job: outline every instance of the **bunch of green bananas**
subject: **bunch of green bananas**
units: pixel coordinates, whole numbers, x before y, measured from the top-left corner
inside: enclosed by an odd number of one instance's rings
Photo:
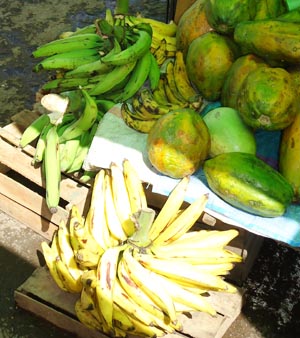
[[[156,87],[160,74],[157,59],[152,52],[155,37],[159,34],[163,41],[163,32],[172,33],[174,41],[177,26],[173,23],[168,24],[154,20],[132,16],[112,15],[107,9],[105,18],[97,19],[93,24],[74,32],[67,33],[58,39],[42,45],[33,52],[34,58],[43,58],[34,68],[35,72],[43,70],[56,71],[55,78],[46,82],[42,87],[42,91],[59,93],[62,91],[78,89],[79,86],[98,99],[104,99],[119,102],[125,101],[130,98],[149,80],[152,87]]]
[[[95,100],[84,89],[80,90],[61,93],[61,95],[54,94],[56,99],[58,98],[67,102],[66,111],[60,114],[56,112],[42,114],[25,129],[21,137],[19,144],[21,148],[36,141],[35,152],[31,165],[42,164],[42,172],[45,180],[46,198],[46,202],[49,209],[52,213],[55,213],[59,204],[60,196],[60,191],[61,173],[73,173],[78,172],[82,169],[83,163],[87,154],[96,131],[99,122],[104,114]],[[43,98],[47,98],[46,94]]]
[[[192,85],[187,75],[183,54],[181,51],[176,51],[174,57],[166,59],[160,68],[160,75],[155,88],[143,88],[136,93],[131,99],[130,102],[124,102],[121,107],[122,116],[126,124],[136,130],[144,133],[148,133],[156,121],[163,115],[173,110],[190,107],[196,110],[201,110],[203,106],[203,102],[202,98],[197,91]]]
[[[69,225],[62,221],[50,244],[42,241],[42,248],[46,263],[54,280],[62,290],[79,294],[75,307],[75,311],[80,321],[89,327],[115,337],[125,337],[128,333],[139,336],[155,337],[174,332],[183,328],[177,316],[183,312],[202,311],[212,315],[217,314],[208,296],[210,291],[236,292],[236,288],[222,278],[243,258],[226,248],[227,244],[238,235],[238,231],[233,229],[224,231],[196,230],[191,229],[204,209],[208,196],[202,195],[184,209],[182,207],[189,182],[189,177],[185,177],[176,185],[158,214],[148,207],[144,189],[137,172],[128,160],[124,160],[122,168],[111,162],[110,169],[100,169],[95,178],[88,215],[84,218],[79,212],[75,204],[72,208]]]

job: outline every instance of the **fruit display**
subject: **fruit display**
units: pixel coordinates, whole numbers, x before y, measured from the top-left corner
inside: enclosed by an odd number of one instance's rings
[[[122,168],[112,162],[109,169],[102,169],[97,173],[92,189],[92,196],[86,217],[80,214],[77,207],[73,205],[68,223],[61,222],[50,244],[45,241],[41,244],[46,263],[51,275],[59,288],[67,292],[79,294],[75,305],[75,312],[81,322],[89,328],[103,332],[112,337],[124,337],[130,334],[137,336],[157,337],[170,333],[180,332],[182,325],[178,317],[181,313],[200,311],[216,316],[216,311],[209,297],[210,291],[234,293],[238,290],[224,278],[235,265],[241,262],[241,256],[226,248],[227,244],[238,235],[238,230],[193,230],[192,228],[204,209],[208,196],[201,195],[185,208],[182,207],[189,181],[188,175],[179,181],[158,213],[147,206],[147,199],[137,172],[128,160],[124,160]]]
[[[55,94],[62,98],[68,98],[68,106],[58,119],[52,109],[35,121],[24,133],[20,147],[36,141],[36,154],[33,165],[41,163],[46,181],[47,203],[51,211],[55,212],[59,203],[61,173],[69,174],[86,179],[82,165],[98,126],[107,111],[119,103],[121,117],[126,125],[138,132],[147,134],[148,142],[147,156],[154,168],[161,174],[175,178],[181,178],[202,169],[202,165],[225,152],[232,156],[234,151],[249,153],[261,160],[255,138],[258,131],[275,131],[282,132],[296,121],[298,103],[296,66],[299,13],[298,9],[289,12],[280,1],[236,1],[230,2],[197,0],[183,14],[177,24],[172,21],[166,23],[137,14],[114,14],[109,8],[105,12],[105,16],[86,26],[71,32],[64,32],[55,40],[38,47],[32,53],[37,62],[33,71],[49,72],[49,80],[41,86],[40,93],[43,97]],[[271,168],[287,178],[288,169],[278,169],[289,167],[290,157],[274,149],[275,165]],[[201,122],[177,120],[179,111],[189,111],[189,116],[197,116]],[[210,106],[218,103],[225,109],[221,115],[206,114]],[[287,132],[282,144],[292,144],[294,132]],[[249,171],[250,162],[245,163],[245,171],[255,180],[255,174]],[[246,201],[242,199],[241,203],[234,206],[244,211]],[[281,205],[273,216],[283,214]],[[241,192],[247,194],[247,186],[242,185]],[[56,171],[47,169],[51,162]],[[239,9],[230,15],[234,7]],[[31,135],[26,142],[26,135]]]
[[[77,204],[71,205],[68,220],[61,221],[50,242],[43,241],[41,245],[46,264],[55,283],[62,290],[76,295],[75,312],[79,320],[89,328],[114,337],[138,336],[157,337],[182,331],[181,315],[200,311],[215,317],[217,311],[210,301],[211,292],[235,293],[237,289],[226,278],[235,265],[242,262],[242,257],[226,247],[240,233],[236,230],[201,230],[195,226],[205,209],[210,196],[199,192],[190,204],[186,195],[193,175],[227,204],[248,214],[266,219],[283,216],[291,204],[299,201],[299,156],[300,146],[298,100],[299,71],[296,66],[299,32],[298,10],[289,15],[279,1],[220,1],[198,0],[181,17],[178,25],[171,21],[166,23],[137,14],[115,14],[107,8],[105,16],[84,27],[71,32],[64,32],[56,39],[36,48],[32,54],[36,62],[33,72],[45,72],[50,76],[40,89],[38,107],[40,116],[25,129],[19,144],[22,149],[29,145],[36,147],[32,165],[40,167],[46,192],[45,201],[51,213],[57,212],[60,205],[61,182],[63,177],[70,176],[88,184],[91,194],[87,201],[86,212],[80,212]],[[121,168],[113,158],[110,165],[90,172],[84,169],[84,163],[94,138],[111,108],[117,108],[116,117],[126,129],[145,140],[145,154],[152,170],[161,178],[167,176],[177,181],[160,210],[150,209],[143,184],[139,175],[139,168],[124,157]],[[259,131],[281,133],[280,149],[272,150],[279,166],[270,166],[259,154],[260,149],[256,138]]]

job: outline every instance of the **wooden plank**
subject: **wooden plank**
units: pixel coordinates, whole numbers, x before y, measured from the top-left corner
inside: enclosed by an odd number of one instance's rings
[[[33,212],[32,210],[28,209],[22,205],[17,203],[16,201],[10,199],[1,193],[0,194],[0,200],[1,210],[13,218],[17,220],[21,223],[32,229],[34,231],[38,233],[46,239],[51,240],[54,232],[57,228],[57,226],[48,220],[44,219],[41,215]]]
[[[42,196],[36,192],[32,189],[30,189],[16,181],[12,179],[6,175],[0,173],[0,179],[1,193],[6,196],[12,200],[16,201],[23,206],[31,210],[37,214],[42,216],[53,223],[58,225],[61,220],[67,220],[69,214],[66,210],[59,206],[57,213],[51,214],[46,204],[44,196]]]
[[[76,317],[74,309],[74,305],[79,296],[77,294],[73,294],[61,291],[53,281],[46,268],[42,267],[35,270],[33,274],[15,291],[15,299],[18,306],[48,320],[52,323],[72,333],[76,332],[79,337],[86,338],[108,338],[102,333],[93,331],[87,328],[75,320]],[[228,294],[213,292],[209,298],[218,312],[217,316],[213,317],[205,313],[199,312],[193,312],[190,317],[180,314],[179,319],[183,325],[183,333],[165,334],[165,338],[193,337],[194,338],[221,338],[239,314],[242,306],[242,292],[235,294]],[[78,328],[74,332],[74,325]]]

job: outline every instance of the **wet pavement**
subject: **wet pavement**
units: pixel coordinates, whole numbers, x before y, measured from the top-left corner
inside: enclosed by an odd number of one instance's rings
[[[95,18],[103,15],[104,7],[114,8],[115,1],[104,1],[46,0],[42,1],[34,0],[22,1],[14,0],[9,2],[1,1],[0,14],[0,103],[1,107],[0,116],[0,126],[6,125],[12,116],[25,108],[31,109],[35,99],[35,93],[46,78],[46,74],[39,74],[31,73],[34,62],[29,53],[38,45],[56,38],[61,32],[72,30],[90,23]],[[269,239],[265,239],[258,257],[250,273],[243,286],[245,290],[245,303],[241,314],[223,338],[295,338],[300,336],[300,252]],[[1,285],[0,298],[0,338],[42,338],[46,337],[67,338],[71,336],[29,313],[15,306],[13,294],[14,290],[28,278],[40,263],[40,244],[42,237],[31,230],[0,211],[0,281]],[[166,13],[166,1],[130,1],[131,6],[137,11],[142,11],[150,16],[164,20]]]

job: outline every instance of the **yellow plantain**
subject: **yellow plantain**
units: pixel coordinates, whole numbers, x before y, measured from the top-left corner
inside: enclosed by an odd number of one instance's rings
[[[155,245],[159,244],[171,242],[178,238],[189,230],[195,223],[199,218],[204,210],[206,204],[208,199],[208,194],[204,194],[191,203],[183,212],[179,214],[177,218],[167,225],[163,232],[161,232],[154,240]]]
[[[151,228],[149,234],[151,241],[155,241],[158,236],[162,233],[164,233],[164,230],[172,218],[173,215],[177,213],[183,203],[190,179],[188,175],[179,181],[174,188],[170,193],[166,201],[157,216],[153,223]]]

